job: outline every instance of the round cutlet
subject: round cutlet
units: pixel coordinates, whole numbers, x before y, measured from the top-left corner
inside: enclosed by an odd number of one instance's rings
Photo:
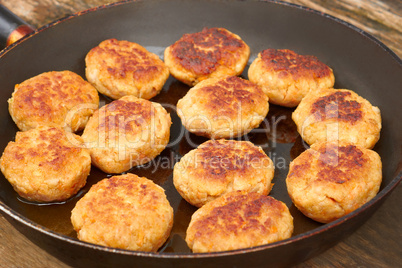
[[[325,141],[344,140],[365,148],[372,148],[379,139],[381,127],[381,118],[380,111],[377,107],[373,106],[365,99],[361,97],[351,90],[341,89],[326,89],[315,92],[310,92],[302,101],[293,113],[292,118],[297,125],[297,129],[302,138],[310,145],[319,142]]]
[[[328,143],[322,142],[313,144],[310,149],[306,150],[290,163],[289,171],[286,182],[288,192],[295,206],[305,215],[310,218],[319,222],[325,223],[333,221],[357,209],[373,198],[378,193],[382,178],[382,165],[380,157],[375,151],[344,142],[332,142]]]
[[[119,173],[124,172],[135,166],[149,162],[162,152],[169,141],[171,120],[170,116],[167,112],[160,104],[128,95],[112,102],[102,107],[96,111],[84,130],[82,137],[91,154],[92,162],[95,166],[107,173]]]
[[[271,243],[289,238],[292,234],[293,230],[293,219],[286,205],[280,201],[268,196],[253,192],[249,193],[245,193],[241,191],[237,191],[226,194],[198,209],[192,216],[186,235],[186,241],[189,247],[196,253],[217,252],[247,248]]]
[[[173,44],[165,49],[164,58],[165,63],[173,77],[190,86],[194,86],[201,81],[211,77],[216,77],[224,75],[240,75],[243,71],[248,61],[250,54],[250,50],[247,44],[237,35],[223,28],[204,28],[201,32],[185,34],[177,41]]]
[[[224,77],[210,78],[201,82],[189,90],[187,94],[177,102],[178,115],[187,130],[197,135],[218,139],[221,138],[228,138],[243,135],[258,127],[267,115],[269,106],[267,97],[257,85],[247,80],[234,76],[228,76]]]
[[[82,139],[78,136],[60,128],[44,126],[39,127],[23,132],[17,132],[15,142],[9,142],[4,151],[0,160],[1,164],[1,170],[5,177],[11,184],[17,193],[22,197],[28,200],[42,202],[64,201],[74,195],[86,184],[86,180],[91,168],[91,162],[90,155],[87,149],[83,148]]]
[[[333,87],[335,81],[332,69],[320,61],[315,56],[305,55],[300,55],[288,49],[266,49],[259,53],[257,58],[253,61],[249,68],[248,73],[249,80],[259,85],[267,95],[271,103],[288,107],[294,107],[298,105],[302,99],[308,92],[317,90],[321,88],[329,88]]]
[[[247,192],[257,192],[266,195],[270,192],[272,186],[271,182],[274,175],[274,168],[273,163],[261,148],[256,146],[250,142],[246,141],[222,140],[210,140],[202,144],[182,157],[180,161],[175,164],[173,174],[173,180],[175,188],[186,201],[195,206],[200,207],[226,193],[239,190]]]
[[[79,239],[88,242],[105,246],[131,250],[146,251],[156,252],[165,242],[168,238],[173,224],[173,209],[170,205],[162,188],[149,179],[132,174],[126,174],[104,179],[92,186],[90,190],[78,201],[71,214],[71,221]]]
[[[78,75],[70,71],[53,71],[40,74],[16,85],[12,97],[8,100],[10,115],[20,130],[25,131],[36,127],[40,125],[44,125],[56,127],[62,127],[68,131],[75,132],[83,129],[95,110],[98,109],[99,101],[98,91],[89,83],[84,80]]]
[[[145,99],[150,99],[159,93],[169,76],[169,71],[162,60],[155,54],[150,52],[139,44],[123,40],[109,39],[102,42],[97,46],[90,50],[85,59],[86,65],[86,77],[97,89],[101,93],[113,99],[118,99],[127,95],[131,95]]]

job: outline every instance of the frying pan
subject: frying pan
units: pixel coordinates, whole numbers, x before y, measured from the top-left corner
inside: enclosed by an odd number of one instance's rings
[[[292,110],[271,105],[269,114],[261,127],[241,138],[249,140],[262,147],[276,164],[272,195],[288,205],[294,218],[295,232],[292,238],[267,245],[246,249],[218,253],[192,254],[186,246],[183,239],[186,226],[195,208],[183,201],[175,190],[172,183],[172,163],[185,153],[206,140],[190,134],[184,130],[175,112],[176,101],[186,93],[188,87],[170,77],[161,93],[152,100],[163,104],[171,114],[173,122],[170,142],[167,148],[157,159],[161,161],[129,171],[147,177],[163,187],[175,211],[175,222],[171,237],[158,253],[150,253],[122,250],[95,245],[77,240],[69,220],[69,213],[77,200],[95,183],[108,175],[94,168],[84,189],[75,197],[63,204],[42,205],[32,204],[20,199],[4,177],[0,176],[0,210],[13,225],[30,239],[58,258],[75,267],[246,267],[287,266],[300,262],[324,251],[353,232],[369,218],[401,180],[402,176],[401,152],[402,124],[398,117],[401,113],[400,105],[402,78],[402,62],[392,51],[368,34],[344,22],[327,15],[295,5],[274,1],[198,1],[178,0],[164,1],[148,0],[134,2],[130,1],[116,3],[72,15],[38,30],[2,51],[0,55],[0,138],[0,147],[3,151],[7,143],[14,139],[17,128],[8,113],[6,100],[10,97],[15,84],[40,73],[53,70],[71,70],[84,77],[84,59],[87,52],[103,40],[110,38],[124,39],[138,43],[161,56],[165,47],[171,44],[185,33],[200,31],[203,27],[224,27],[237,34],[249,45],[252,51],[250,62],[255,58],[258,52],[266,48],[289,48],[301,54],[314,55],[334,69],[336,80],[335,87],[352,89],[380,108],[382,113],[383,127],[380,140],[374,149],[381,155],[383,163],[383,182],[379,193],[375,198],[354,212],[334,222],[322,225],[309,220],[295,209],[286,193],[284,182],[287,172],[287,165],[279,166],[279,162],[287,164],[307,147],[294,131],[290,116]],[[101,98],[102,105],[109,102],[108,98]],[[162,160],[171,160],[162,167]],[[279,124],[278,117],[283,119]]]

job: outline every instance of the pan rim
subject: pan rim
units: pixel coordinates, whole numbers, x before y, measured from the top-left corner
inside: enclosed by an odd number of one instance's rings
[[[252,2],[262,2],[276,4],[298,9],[299,10],[324,17],[349,28],[361,35],[369,39],[388,53],[396,60],[398,64],[402,67],[402,59],[391,49],[382,42],[372,35],[364,30],[352,24],[334,16],[327,13],[323,12],[304,6],[297,4],[281,1],[283,0],[245,0]],[[126,4],[138,2],[144,2],[144,0],[121,0],[119,1],[102,5],[77,12],[62,17],[42,26],[18,40],[12,44],[0,51],[0,59],[15,47],[22,43],[28,39],[49,28],[53,27],[58,24],[80,16],[85,14],[90,13],[109,8]],[[243,0],[236,0],[235,1],[240,2]],[[232,0],[224,0],[227,1],[234,1]]]
[[[402,170],[392,181],[371,200],[356,210],[335,221],[323,225],[314,229],[281,241],[249,248],[221,252],[201,253],[185,253],[155,252],[148,252],[128,250],[103,246],[90,243],[76,239],[63,234],[58,233],[36,223],[17,212],[13,210],[0,200],[0,210],[15,220],[41,233],[74,245],[85,247],[100,251],[130,256],[161,258],[193,258],[216,257],[221,257],[248,253],[270,249],[271,248],[283,246],[318,234],[335,227],[355,217],[359,214],[368,209],[382,199],[387,197],[387,195],[395,189],[402,180]]]
[[[63,234],[58,233],[36,223],[10,208],[7,204],[0,200],[0,211],[1,211],[22,224],[41,233],[74,245],[85,247],[100,251],[130,256],[174,259],[177,258],[198,258],[221,257],[243,254],[265,250],[282,246],[322,233],[329,229],[333,228],[355,217],[375,204],[384,198],[397,187],[402,180],[402,168],[398,168],[395,176],[374,198],[358,209],[333,222],[323,225],[314,229],[297,235],[287,239],[269,244],[248,248],[221,252],[205,253],[193,253],[147,252],[128,250],[109,247],[94,244],[82,241]],[[342,25],[367,38],[389,54],[399,65],[402,69],[402,60],[397,54],[376,38],[367,32],[343,20],[323,12],[300,5],[276,0],[251,0],[255,2],[262,2],[282,5],[320,16],[331,20]],[[41,32],[69,20],[82,15],[109,8],[135,2],[142,2],[145,0],[125,0],[117,2],[103,5],[71,14],[44,25],[11,45],[0,51],[0,59],[17,46]]]

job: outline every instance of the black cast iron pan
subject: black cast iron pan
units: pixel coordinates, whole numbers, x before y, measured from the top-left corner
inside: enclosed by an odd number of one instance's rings
[[[290,161],[305,149],[305,145],[297,134],[290,117],[292,110],[271,105],[269,114],[260,127],[240,139],[249,140],[263,148],[275,163],[276,168],[272,195],[288,205],[294,218],[295,231],[292,238],[279,242],[249,249],[207,254],[192,254],[184,242],[185,230],[195,208],[183,201],[174,188],[172,182],[172,167],[181,156],[206,140],[190,134],[184,130],[175,112],[174,105],[190,88],[170,77],[162,92],[152,100],[162,103],[171,114],[173,121],[170,143],[165,151],[150,164],[129,171],[147,177],[165,188],[169,200],[175,211],[175,223],[169,240],[158,253],[149,253],[121,250],[94,245],[77,240],[69,219],[71,210],[77,200],[95,183],[108,175],[93,167],[86,187],[75,197],[64,204],[33,205],[18,197],[4,177],[0,176],[0,209],[7,219],[26,236],[52,254],[74,267],[247,267],[286,266],[300,262],[322,252],[350,234],[369,218],[401,180],[402,174],[401,144],[402,138],[401,108],[402,62],[396,55],[381,43],[366,33],[344,22],[330,16],[298,6],[275,1],[227,1],[149,0],[117,3],[72,15],[38,30],[2,51],[0,57],[0,144],[1,151],[14,138],[17,128],[8,113],[7,100],[11,95],[15,84],[43,72],[55,70],[70,70],[84,76],[84,57],[89,50],[105,39],[114,38],[136,42],[161,56],[165,47],[173,43],[185,33],[200,31],[204,27],[224,27],[239,35],[252,48],[250,63],[261,50],[268,48],[289,48],[301,54],[314,55],[334,69],[336,80],[335,87],[352,89],[380,108],[382,113],[383,127],[380,140],[374,149],[381,155],[383,163],[383,181],[379,194],[371,201],[356,211],[330,224],[319,224],[305,217],[297,211],[288,197],[284,182]],[[108,98],[101,98],[102,105],[109,102]],[[247,69],[242,76],[247,77]]]

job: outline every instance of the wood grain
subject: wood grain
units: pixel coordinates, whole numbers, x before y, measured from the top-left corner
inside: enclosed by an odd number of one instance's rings
[[[314,267],[400,267],[402,260],[402,230],[401,226],[402,218],[400,207],[402,203],[402,187],[400,184],[384,203],[382,207],[362,226],[350,236],[322,254],[296,266],[297,268]],[[402,58],[402,1],[387,0],[383,1],[369,0],[340,0],[336,1],[320,0],[292,0],[287,2],[303,5],[331,15],[346,21],[358,27],[371,34],[389,47]],[[67,268],[68,266],[41,249],[17,231],[5,218],[0,215],[0,268],[37,268],[48,267]],[[111,1],[103,0],[0,0],[0,2],[26,21],[36,27],[42,26],[50,22],[72,13],[100,5],[106,4]]]
[[[288,0],[288,2],[305,6],[323,12],[341,19],[354,25],[366,31],[384,43],[402,58],[402,1],[388,0],[379,1],[377,0],[339,0],[335,1],[321,0]],[[72,13],[112,2],[107,0],[32,0],[0,0],[0,3],[4,5],[33,26],[39,27]]]
[[[292,1],[287,1],[306,6],[328,14],[334,16],[352,24],[357,27],[364,30],[374,36],[385,44],[401,57],[402,55],[402,1],[395,1],[389,0],[385,1],[371,0],[355,1],[347,0],[328,1],[306,0],[296,0]]]

